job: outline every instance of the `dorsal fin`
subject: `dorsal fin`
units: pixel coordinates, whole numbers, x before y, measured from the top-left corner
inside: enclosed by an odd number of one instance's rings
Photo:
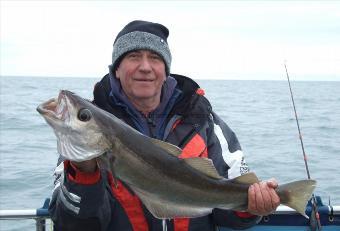
[[[251,172],[249,173],[247,173],[243,175],[237,177],[231,180],[235,183],[244,184],[249,184],[258,183],[259,181],[259,180],[255,174],[256,173]]]
[[[184,159],[185,162],[192,167],[202,173],[214,179],[218,179],[219,180],[224,179],[223,177],[219,175],[216,169],[213,164],[212,160],[207,158],[202,158],[196,157],[194,158],[188,158]]]
[[[165,142],[164,141],[152,138],[151,139],[152,143],[158,146],[167,151],[171,154],[178,157],[182,152],[182,150],[178,147],[172,144]]]

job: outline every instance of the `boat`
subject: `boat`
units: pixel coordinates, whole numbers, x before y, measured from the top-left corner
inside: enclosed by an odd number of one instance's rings
[[[287,231],[340,231],[340,206],[332,206],[331,204],[325,205],[319,196],[315,196],[317,214],[313,212],[314,203],[313,203],[311,198],[306,207],[306,214],[309,216],[309,220],[294,210],[286,206],[281,205],[277,208],[276,212],[268,216],[264,216],[260,222],[255,226],[249,229],[245,229],[248,231]],[[233,230],[226,228],[220,228],[219,231],[228,231]]]
[[[306,213],[309,217],[309,220],[294,210],[286,206],[282,205],[279,206],[275,213],[263,217],[259,224],[248,229],[245,231],[271,231],[275,230],[282,231],[304,231],[308,230],[313,231],[340,231],[340,206],[333,206],[329,203],[328,205],[323,204],[321,198],[315,195],[315,203],[310,200],[306,207]],[[37,209],[17,210],[0,210],[0,220],[17,219],[34,219],[36,222],[36,231],[48,231],[46,220],[50,220],[48,206],[51,199],[47,198],[42,207]],[[232,229],[222,227],[218,227],[217,231],[231,231]],[[313,207],[317,208],[317,213],[313,213]]]

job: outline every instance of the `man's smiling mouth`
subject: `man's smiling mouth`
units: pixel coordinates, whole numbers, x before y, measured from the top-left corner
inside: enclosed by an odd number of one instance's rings
[[[155,80],[151,79],[135,79],[135,81],[142,82],[152,82]]]

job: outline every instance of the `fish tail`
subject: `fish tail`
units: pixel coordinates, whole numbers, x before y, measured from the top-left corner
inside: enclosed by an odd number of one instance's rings
[[[305,217],[307,218],[309,217],[305,214],[306,206],[308,202],[308,201],[311,197],[314,190],[316,186],[316,181],[314,180],[299,180],[301,181],[296,181],[289,183],[281,185],[278,187],[277,192],[281,200],[281,203],[285,205],[294,209]]]

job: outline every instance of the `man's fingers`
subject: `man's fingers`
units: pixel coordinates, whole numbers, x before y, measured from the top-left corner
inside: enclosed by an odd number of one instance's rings
[[[272,203],[273,209],[273,210],[277,210],[276,209],[280,204],[280,199],[275,190],[274,189],[270,189],[269,191]]]
[[[251,212],[256,211],[256,204],[255,193],[255,189],[253,185],[252,184],[249,188],[248,193],[248,211]]]
[[[262,213],[265,210],[263,197],[262,195],[261,188],[260,184],[256,183],[254,185],[255,190],[255,194],[256,206],[258,213]]]
[[[271,210],[276,210],[276,209],[280,204],[280,199],[275,190],[278,186],[278,183],[276,179],[273,178],[269,180],[268,179],[267,184],[269,188],[269,191],[272,203],[272,207],[273,209]]]
[[[266,213],[267,213],[273,210],[272,200],[270,192],[271,188],[269,188],[266,182],[261,182],[260,184],[260,188],[262,196],[263,204],[263,212]]]
[[[275,211],[277,207],[280,203],[280,199],[275,190],[275,189],[278,185],[275,179],[272,180],[264,182],[256,183],[250,186],[248,192],[248,211],[251,213],[258,215],[267,215]]]
[[[77,169],[83,172],[95,172],[97,167],[97,163],[96,159],[90,159],[92,160],[88,160],[80,162],[71,161],[72,165],[76,166]]]
[[[268,186],[268,187],[273,188],[274,188],[274,189],[278,187],[278,183],[276,179],[273,178],[267,181],[266,182]]]

